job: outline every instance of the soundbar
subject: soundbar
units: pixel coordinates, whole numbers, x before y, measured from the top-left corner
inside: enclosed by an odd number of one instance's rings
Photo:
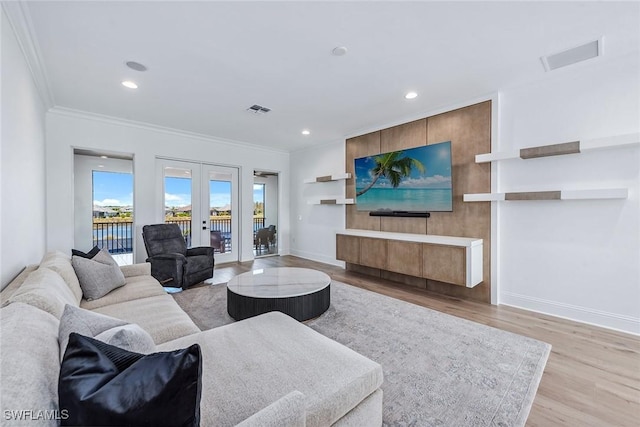
[[[430,218],[430,212],[411,211],[371,211],[368,216],[392,217],[411,217]]]

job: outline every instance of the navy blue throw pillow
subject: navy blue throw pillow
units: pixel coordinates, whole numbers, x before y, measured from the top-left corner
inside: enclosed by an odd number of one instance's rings
[[[71,333],[61,366],[58,388],[60,412],[66,415],[61,421],[61,426],[84,426],[199,427],[202,363],[200,346],[195,344],[187,348],[168,352],[161,352],[145,355],[128,351],[76,333]]]

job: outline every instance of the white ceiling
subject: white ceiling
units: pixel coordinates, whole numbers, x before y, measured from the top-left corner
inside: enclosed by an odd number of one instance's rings
[[[107,1],[27,2],[27,14],[55,106],[99,114],[285,150],[292,150],[334,141],[377,127],[495,92],[506,87],[546,77],[540,56],[561,51],[604,36],[606,54],[592,63],[640,52],[640,3],[584,2],[337,2],[153,1],[131,2]],[[273,109],[262,116],[244,111],[255,103]],[[142,73],[131,70],[123,64],[132,60],[147,65],[148,71]],[[121,87],[121,80],[134,79],[140,86],[136,91]],[[330,54],[336,46],[347,46],[348,53],[341,57]],[[415,100],[404,100],[404,94],[412,89],[420,94]],[[301,136],[302,129],[310,129],[311,135]]]

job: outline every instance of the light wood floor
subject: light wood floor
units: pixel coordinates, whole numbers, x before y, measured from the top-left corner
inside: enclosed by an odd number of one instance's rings
[[[549,359],[527,422],[527,426],[640,426],[640,337],[510,307],[497,306],[445,297],[407,286],[347,271],[341,268],[290,256],[259,258],[250,262],[229,264],[216,266],[214,274],[214,283],[226,282],[233,276],[252,269],[272,267],[302,267],[322,270],[336,280],[456,316],[547,342],[553,346]]]

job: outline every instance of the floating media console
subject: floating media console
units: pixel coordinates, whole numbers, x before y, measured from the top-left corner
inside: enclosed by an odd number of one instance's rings
[[[405,211],[371,211],[368,216],[392,217],[410,217],[427,218],[431,217],[429,212]]]
[[[473,287],[483,282],[483,240],[474,238],[388,232],[354,229],[347,229],[336,232],[336,258],[349,263],[452,284],[467,287]]]

